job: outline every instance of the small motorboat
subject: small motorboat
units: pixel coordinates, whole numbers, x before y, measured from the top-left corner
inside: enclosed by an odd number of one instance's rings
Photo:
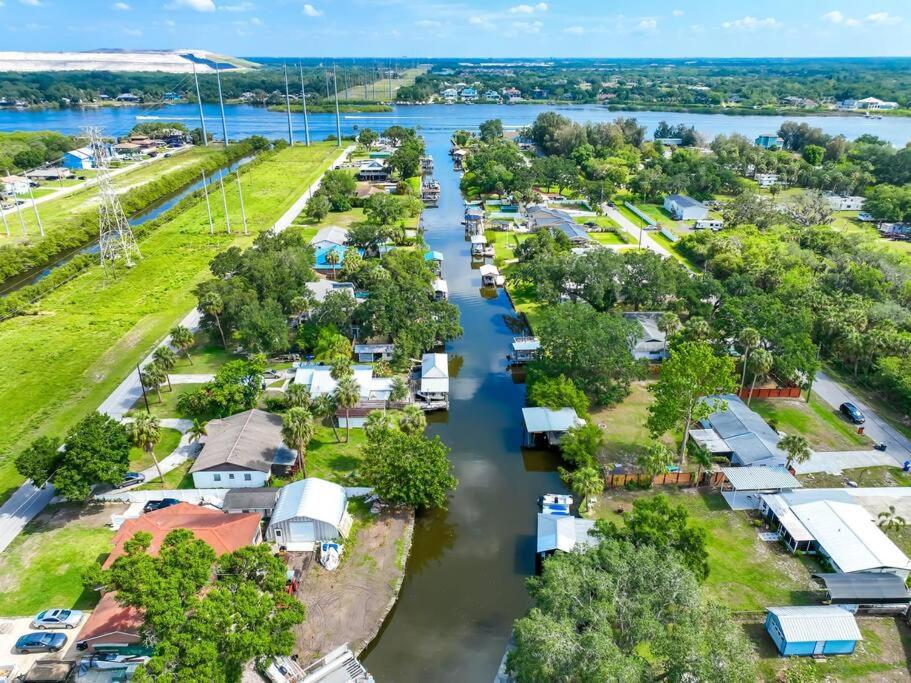
[[[320,555],[319,560],[321,565],[329,571],[333,571],[339,566],[340,562],[341,547],[340,544],[332,542],[322,542],[320,548]]]
[[[543,513],[559,516],[567,516],[571,515],[570,508],[574,502],[572,496],[563,494],[546,494],[539,498],[539,507]]]

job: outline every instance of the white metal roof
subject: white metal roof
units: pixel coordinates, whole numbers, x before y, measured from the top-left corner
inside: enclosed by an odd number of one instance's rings
[[[489,264],[485,264],[480,266],[479,271],[482,276],[489,275],[495,276],[499,275],[499,271],[497,267],[493,265]]]
[[[487,244],[487,240],[486,236],[482,235],[472,235],[470,239],[472,244]]]
[[[769,607],[768,611],[777,617],[784,637],[789,642],[848,641],[857,641],[863,639],[854,615],[841,607],[833,605],[823,605],[821,606],[795,606]]]
[[[306,385],[312,397],[333,393],[337,386],[336,380],[331,376],[332,366],[300,364],[296,369],[294,383]],[[360,399],[365,400],[387,400],[391,391],[392,379],[374,377],[372,365],[352,365],[354,379],[360,388]]]
[[[803,486],[790,472],[783,468],[769,467],[726,467],[721,470],[736,490],[749,490],[788,489],[799,488]]]
[[[597,545],[598,540],[590,535],[590,531],[594,529],[595,521],[568,516],[557,516],[540,513],[537,516],[537,553],[559,550],[565,552],[571,552],[577,545],[586,546]]]
[[[337,291],[346,293],[355,298],[355,289],[352,283],[327,280],[317,280],[312,282],[307,282],[306,286],[313,295],[317,302],[323,302],[329,293]]]
[[[774,513],[780,523],[795,542],[806,542],[815,540],[814,536],[810,533],[799,519],[795,516],[787,502],[782,496],[775,494],[767,494],[760,497]]]
[[[549,432],[564,432],[574,426],[585,423],[577,415],[576,411],[572,408],[568,407],[556,410],[540,407],[530,407],[522,409],[526,429],[530,434]]]
[[[328,226],[319,230],[309,243],[314,244],[318,244],[322,242],[328,242],[333,244],[344,245],[348,238],[348,230],[337,226]]]
[[[448,285],[445,279],[437,278],[433,284],[433,288],[435,292],[448,292]]]
[[[423,355],[422,359],[421,378],[421,391],[431,393],[447,393],[449,390],[449,380],[448,355],[443,353],[429,353]]]
[[[290,483],[281,489],[270,522],[270,526],[293,518],[304,517],[339,526],[346,510],[347,498],[344,488],[336,484],[317,478],[313,477]]]
[[[790,508],[794,514],[814,537],[821,547],[843,573],[883,568],[911,570],[911,561],[873,522],[865,509],[858,505],[827,500],[795,505]]]
[[[731,453],[731,448],[718,434],[714,429],[691,429],[689,432],[690,437],[701,447],[714,454],[719,453]]]
[[[513,351],[535,351],[540,349],[541,345],[539,341],[535,338],[524,337],[526,338],[515,338],[512,344]]]

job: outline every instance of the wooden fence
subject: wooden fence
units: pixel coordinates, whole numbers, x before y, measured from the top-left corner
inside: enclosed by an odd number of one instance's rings
[[[699,482],[696,481],[696,474],[691,472],[670,472],[653,477],[650,482],[647,474],[605,474],[605,488],[609,489],[625,487],[628,483],[643,487],[648,485],[655,486],[720,486],[725,480],[724,474],[719,471],[702,471],[699,475]]]
[[[741,399],[746,400],[750,398],[751,394],[753,398],[766,399],[791,398],[800,398],[802,390],[798,387],[783,387],[781,388],[758,388],[751,390],[747,388],[740,391],[738,395]]]

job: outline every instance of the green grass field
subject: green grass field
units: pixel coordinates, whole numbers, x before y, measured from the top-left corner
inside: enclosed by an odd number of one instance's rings
[[[167,428],[161,428],[161,439],[154,449],[154,454],[159,462],[165,457],[171,454],[178,446],[181,438],[181,434],[178,430]],[[134,471],[141,471],[149,467],[155,466],[152,456],[141,449],[137,447],[132,447],[130,453],[130,468]]]
[[[828,451],[860,450],[872,448],[873,443],[869,437],[857,434],[856,428],[848,423],[833,409],[814,394],[809,404],[801,400],[766,400],[754,399],[751,403],[751,407],[776,429],[791,434],[796,433],[804,436],[813,450]]]
[[[236,196],[229,195],[229,207],[235,231],[230,237],[221,230],[210,238],[204,203],[196,202],[139,243],[144,257],[131,271],[121,270],[117,277],[106,281],[99,267],[93,267],[43,299],[36,315],[13,318],[0,324],[0,412],[4,417],[4,428],[0,433],[0,496],[6,496],[21,480],[10,460],[28,441],[42,434],[63,434],[70,426],[99,405],[153,345],[194,306],[192,287],[207,276],[210,258],[231,245],[249,246],[255,234],[270,228],[340,153],[334,145],[326,143],[285,149],[246,171],[244,180],[246,212],[252,236],[246,237],[236,231],[240,224],[240,208]]]
[[[600,461],[605,464],[622,463],[634,464],[640,455],[644,453],[653,440],[645,424],[648,414],[648,408],[653,400],[648,391],[646,382],[632,383],[630,395],[615,407],[595,409],[590,413],[593,424],[601,426],[606,442],[599,455]],[[675,448],[675,443],[671,435],[661,438],[670,448]]]

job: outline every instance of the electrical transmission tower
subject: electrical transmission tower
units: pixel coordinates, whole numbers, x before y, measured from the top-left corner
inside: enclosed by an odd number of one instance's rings
[[[109,157],[107,147],[102,139],[100,129],[92,127],[85,130],[93,150],[99,199],[99,240],[101,264],[106,274],[115,274],[115,264],[121,258],[128,269],[135,264],[135,260],[141,258],[141,253],[112,184],[109,171]]]

